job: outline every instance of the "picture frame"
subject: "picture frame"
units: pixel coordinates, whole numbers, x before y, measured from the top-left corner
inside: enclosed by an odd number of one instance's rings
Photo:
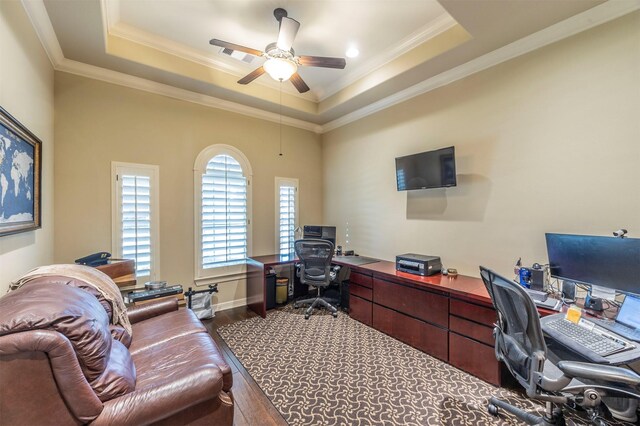
[[[0,236],[35,230],[41,228],[41,189],[42,141],[3,108],[0,106]]]

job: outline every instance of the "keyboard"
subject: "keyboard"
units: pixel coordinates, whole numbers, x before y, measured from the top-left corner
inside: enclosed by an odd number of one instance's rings
[[[565,336],[575,342],[603,357],[632,348],[633,346],[626,343],[611,336],[593,331],[562,318],[557,319],[546,323],[545,327],[555,331]]]

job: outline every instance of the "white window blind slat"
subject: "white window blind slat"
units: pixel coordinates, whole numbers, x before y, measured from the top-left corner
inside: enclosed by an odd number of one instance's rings
[[[121,184],[121,197],[120,201],[121,209],[121,243],[122,257],[135,260],[136,270],[136,276],[151,276],[151,190],[151,180],[149,176],[123,175],[119,176]]]
[[[281,183],[278,192],[279,199],[278,206],[278,230],[277,234],[279,242],[279,249],[281,253],[290,253],[294,251],[295,232],[296,222],[296,187],[290,184],[285,183]]]
[[[231,156],[222,154],[214,157],[208,162],[205,172],[202,176],[201,199],[201,244],[202,268],[206,269],[245,260],[247,252],[247,180],[239,163]]]

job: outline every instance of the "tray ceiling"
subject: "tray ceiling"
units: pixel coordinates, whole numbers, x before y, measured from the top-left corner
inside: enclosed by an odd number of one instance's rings
[[[600,5],[608,19],[638,8],[636,1],[612,0],[606,9],[603,0],[561,1],[535,0],[523,1],[501,0],[486,1],[470,0],[375,0],[361,1],[339,0],[318,1],[288,0],[22,0],[46,48],[58,69],[109,80],[151,90],[154,84],[167,94],[271,119],[283,112],[287,124],[323,131],[336,127],[347,117],[357,117],[401,101],[402,96],[431,88],[456,79],[455,72],[499,50],[522,44],[502,60],[530,50],[523,41],[547,32],[573,17]],[[272,10],[284,7],[301,25],[293,46],[296,54],[320,56],[344,57],[348,47],[355,47],[361,52],[357,58],[348,58],[345,70],[301,67],[298,72],[312,90],[300,95],[289,82],[279,83],[265,74],[248,85],[237,85],[237,80],[262,64],[265,58],[253,57],[251,63],[221,54],[221,48],[210,45],[208,40],[215,38],[261,50],[277,39],[278,26]]]

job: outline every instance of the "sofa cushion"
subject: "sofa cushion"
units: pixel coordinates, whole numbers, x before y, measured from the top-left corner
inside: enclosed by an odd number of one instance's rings
[[[108,329],[109,320],[107,314],[96,298],[86,291],[62,284],[40,284],[26,285],[0,298],[0,335],[36,329],[49,329],[57,331],[69,339],[77,355],[80,366],[87,380],[92,381],[102,374],[106,367],[113,340]]]
[[[222,373],[216,364],[214,353],[216,349],[210,336],[204,333],[195,333],[163,342],[137,354],[132,357],[136,366],[137,380],[135,391],[104,403],[104,409],[92,424],[96,426],[109,425],[133,425],[154,423],[172,416],[206,401],[214,408],[219,402],[219,395],[223,386]]]
[[[136,384],[136,370],[130,354],[126,347],[118,341],[113,340],[111,350],[108,362],[103,374],[91,383],[92,387],[101,401],[106,401],[133,391]]]
[[[197,333],[207,333],[206,329],[192,311],[187,309],[180,310],[171,312],[133,324],[133,338],[129,349],[132,355],[151,348],[167,341],[187,335]]]
[[[217,366],[217,360],[215,356],[217,349],[209,334],[199,333],[179,337],[158,344],[132,356],[137,372],[137,379],[136,390],[142,390],[156,387],[163,383],[180,381],[186,377],[200,374],[199,371],[208,369],[213,365],[220,373],[219,377],[222,378],[222,373]],[[222,381],[220,381],[218,391],[222,389]]]

